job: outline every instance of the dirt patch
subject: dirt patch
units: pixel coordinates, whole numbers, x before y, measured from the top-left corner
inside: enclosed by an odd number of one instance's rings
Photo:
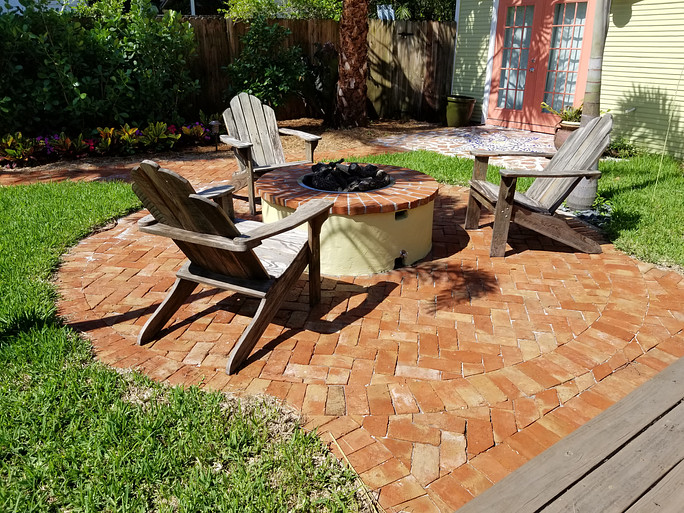
[[[372,151],[378,147],[373,142],[382,137],[395,134],[406,134],[433,129],[438,126],[432,123],[413,121],[382,120],[370,123],[368,127],[359,127],[347,129],[334,129],[323,126],[321,120],[304,118],[279,122],[279,126],[296,129],[316,135],[320,135],[322,139],[315,151],[323,155],[335,153],[347,149]],[[285,153],[293,153],[304,149],[304,143],[296,137],[288,136],[281,139]]]

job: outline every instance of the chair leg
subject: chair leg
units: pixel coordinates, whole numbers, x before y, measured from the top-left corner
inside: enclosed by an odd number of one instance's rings
[[[511,219],[513,206],[513,201],[517,179],[516,177],[502,177],[497,202],[495,206],[495,216],[490,254],[491,257],[504,257],[505,251]]]
[[[301,275],[307,263],[307,251],[302,251],[297,257],[287,272],[276,281],[268,291],[265,297],[261,300],[256,313],[251,322],[240,337],[229,356],[226,368],[226,374],[234,374],[252,350],[276,313],[279,309],[288,292]]]
[[[248,185],[249,207],[251,216],[252,215],[256,215],[256,211],[255,190],[254,183],[255,182],[251,181]]]
[[[182,278],[177,278],[169,293],[141,330],[137,341],[138,345],[142,345],[153,340],[156,335],[164,326],[171,317],[180,307],[195,289],[199,284]]]
[[[477,229],[479,225],[482,204],[474,197],[472,186],[471,186],[466,214],[465,227],[466,230]],[[485,181],[486,179],[489,157],[487,156],[476,156],[475,159],[472,177],[474,181]]]
[[[468,230],[477,229],[479,226],[479,222],[481,215],[481,205],[473,196],[472,191],[469,195],[465,221],[465,229]]]
[[[321,285],[320,262],[321,253],[320,250],[320,234],[322,225],[327,217],[323,218],[319,216],[308,223],[309,265],[309,292],[310,296],[309,305],[313,306],[319,303],[321,299]]]

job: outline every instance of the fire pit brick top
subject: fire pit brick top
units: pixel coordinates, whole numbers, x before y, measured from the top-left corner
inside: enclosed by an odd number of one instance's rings
[[[320,191],[303,186],[297,181],[304,175],[311,172],[311,165],[304,165],[290,167],[265,174],[256,183],[256,192],[269,203],[294,209],[313,199],[324,199],[335,202],[330,213],[340,215],[355,215],[392,212],[415,208],[433,201],[437,194],[438,184],[432,177],[414,170],[392,166],[379,166],[395,180],[394,184],[385,188],[366,192],[339,193],[326,191]]]

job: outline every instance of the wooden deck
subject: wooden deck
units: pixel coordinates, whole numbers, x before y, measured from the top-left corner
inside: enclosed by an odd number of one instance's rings
[[[599,513],[622,512],[637,513],[684,512],[684,357],[614,405],[459,509],[458,513],[540,512]]]

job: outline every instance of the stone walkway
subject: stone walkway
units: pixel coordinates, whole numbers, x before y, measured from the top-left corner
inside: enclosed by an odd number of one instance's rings
[[[59,311],[71,325],[91,339],[98,359],[117,368],[135,367],[157,380],[242,394],[267,394],[280,398],[303,413],[308,429],[318,428],[324,440],[334,439],[366,484],[377,493],[385,511],[451,512],[636,388],[684,354],[684,281],[681,275],[638,262],[603,243],[603,255],[582,255],[513,225],[506,258],[490,259],[491,218],[484,218],[480,230],[463,231],[467,188],[441,185],[436,203],[432,253],[416,266],[373,276],[324,277],[322,305],[309,310],[305,275],[290,292],[286,302],[243,367],[235,376],[224,374],[227,355],[255,309],[255,301],[203,287],[177,313],[172,325],[157,342],[140,348],[134,343],[139,329],[165,295],[183,258],[170,240],[139,233],[135,224],[144,211],[121,219],[116,226],[86,238],[66,255],[57,277],[60,294]],[[236,166],[232,158],[161,163],[187,177],[197,188],[227,181]],[[246,217],[246,201],[235,201],[239,216]],[[450,138],[430,135],[436,144],[451,145]],[[576,226],[595,237],[592,229]]]

